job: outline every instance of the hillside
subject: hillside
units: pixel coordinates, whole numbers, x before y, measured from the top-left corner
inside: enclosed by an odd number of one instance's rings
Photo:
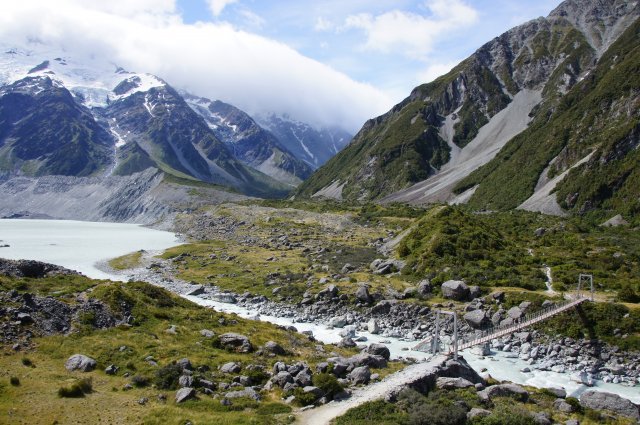
[[[454,203],[470,201],[477,208],[515,208],[532,196],[537,183],[542,187],[551,178],[565,172],[598,146],[602,149],[585,165],[572,172],[573,178],[585,167],[593,171],[586,172],[580,184],[612,174],[602,191],[613,191],[627,198],[629,190],[624,183],[630,174],[623,171],[611,174],[612,169],[632,169],[635,160],[627,155],[637,141],[637,95],[636,66],[638,4],[619,1],[570,0],[563,3],[545,18],[539,18],[508,31],[486,44],[444,76],[414,89],[410,96],[383,115],[367,122],[349,145],[299,187],[298,194],[304,197],[320,196],[349,200],[375,200],[421,204],[445,201]],[[601,205],[609,197],[613,210],[623,213],[618,196],[596,195],[597,186],[562,202],[571,190],[568,182],[559,188],[562,206],[579,211],[585,203]],[[560,206],[543,207],[538,204],[526,208],[561,214]],[[619,158],[605,168],[600,157]],[[592,111],[584,121],[580,111]]]

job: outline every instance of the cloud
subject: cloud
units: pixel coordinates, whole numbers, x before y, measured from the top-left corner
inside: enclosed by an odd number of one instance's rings
[[[208,0],[209,9],[210,9],[214,17],[218,17],[227,6],[236,2],[238,1],[236,0]]]
[[[327,20],[322,17],[318,17],[314,26],[314,30],[320,32],[333,30],[334,26],[331,22]]]
[[[428,83],[443,75],[447,74],[450,71],[457,65],[461,62],[456,60],[444,63],[434,63],[429,65],[426,69],[419,73],[417,77],[420,82]]]
[[[374,16],[368,13],[362,13],[348,16],[342,29],[359,29],[365,32],[366,40],[361,47],[366,50],[387,53],[394,53],[399,52],[413,59],[425,59],[429,53],[433,50],[436,40],[451,30],[470,25],[477,21],[478,14],[475,10],[460,0],[433,0],[425,3],[426,8],[431,12],[429,18],[420,14],[398,10],[394,10]]]
[[[187,25],[174,12],[175,4],[169,0],[161,2],[164,7],[149,10],[145,7],[127,7],[128,1],[109,2],[109,7],[101,7],[102,2],[95,1],[89,7],[84,0],[62,0],[50,1],[23,0],[6,4],[0,17],[0,39],[6,44],[24,45],[29,40],[40,40],[48,45],[65,50],[67,56],[101,56],[129,70],[156,74],[178,88],[184,88],[198,95],[229,102],[251,113],[271,112],[286,113],[295,118],[318,125],[341,125],[354,132],[370,117],[383,113],[393,104],[386,94],[370,85],[354,81],[344,74],[300,54],[286,45],[261,36],[238,30],[227,23],[199,22]],[[156,0],[143,0],[139,4],[156,4]]]

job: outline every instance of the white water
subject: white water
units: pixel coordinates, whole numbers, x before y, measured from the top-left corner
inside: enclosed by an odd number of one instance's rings
[[[0,257],[15,259],[30,259],[48,262],[79,271],[92,278],[119,280],[126,280],[128,276],[120,274],[110,274],[97,269],[96,265],[111,258],[142,249],[149,250],[160,250],[179,244],[175,235],[130,224],[43,220],[0,220],[0,245],[9,244],[10,248],[0,248]],[[478,372],[484,368],[494,378],[537,387],[563,387],[569,395],[578,395],[589,388],[571,381],[571,375],[538,371],[523,374],[520,370],[530,365],[521,360],[506,358],[502,352],[490,357],[480,358],[467,350],[461,354]],[[422,361],[431,358],[429,354],[410,350],[418,341],[409,341],[362,332],[356,334],[367,338],[366,343],[385,343],[390,350],[392,358],[412,358]],[[316,339],[325,343],[336,343],[342,338],[338,335],[341,329],[331,329],[321,324],[297,322],[295,319],[261,315],[259,320],[285,326],[293,325],[300,331],[312,331]],[[255,319],[255,311],[237,305],[205,299],[195,296],[181,295],[197,304],[213,308],[217,311],[236,314],[241,317]],[[640,388],[606,383],[598,381],[593,389],[615,393],[640,404]]]
[[[91,278],[100,279],[125,280],[124,276],[105,273],[96,267],[99,262],[140,250],[160,250],[181,244],[173,233],[150,229],[136,224],[105,223],[53,220],[26,220],[0,219],[0,246],[8,243],[9,247],[0,248],[0,258],[37,260],[54,264],[78,271]]]

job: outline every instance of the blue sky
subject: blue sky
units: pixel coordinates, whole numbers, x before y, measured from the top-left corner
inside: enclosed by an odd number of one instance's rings
[[[366,120],[384,113],[407,96],[414,87],[442,75],[486,42],[512,27],[548,13],[559,4],[559,0],[290,0],[55,0],[22,0],[4,3],[0,18],[0,41],[20,46],[39,41],[77,58],[101,56],[126,69],[158,75],[174,86],[208,98],[226,101],[254,115],[266,113],[284,114],[319,126],[334,125],[356,132]]]

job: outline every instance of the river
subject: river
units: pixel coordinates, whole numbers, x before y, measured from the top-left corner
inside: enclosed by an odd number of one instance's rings
[[[79,271],[90,277],[98,279],[127,280],[128,275],[107,273],[99,268],[106,260],[142,249],[149,251],[162,250],[180,243],[174,234],[130,224],[43,220],[0,220],[0,246],[8,243],[9,247],[0,248],[0,257],[15,259],[30,259],[48,262]],[[552,372],[520,372],[528,365],[523,360],[508,358],[502,353],[480,358],[468,350],[462,353],[465,359],[478,371],[485,369],[494,378],[537,387],[563,387],[569,395],[577,396],[589,388],[571,380],[571,375]],[[297,322],[293,319],[261,315],[260,320],[286,326],[293,325],[300,331],[312,331],[316,339],[325,343],[335,343],[340,340],[339,329],[330,329],[322,324]],[[358,336],[366,338],[366,343],[381,342],[388,346],[393,358],[410,357],[420,360],[428,359],[428,354],[410,350],[417,342],[375,335],[365,332],[358,332]],[[255,318],[255,312],[241,306],[205,299],[195,296],[182,295],[195,303],[228,313],[233,313],[245,318]],[[597,381],[594,389],[618,394],[640,404],[640,388]]]

